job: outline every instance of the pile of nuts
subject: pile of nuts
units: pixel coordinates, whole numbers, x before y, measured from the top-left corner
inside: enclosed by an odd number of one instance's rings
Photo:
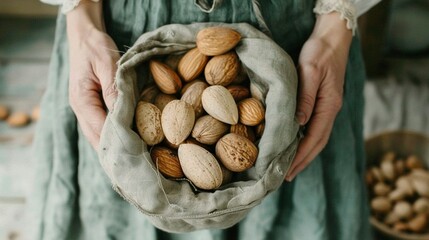
[[[39,118],[40,113],[40,109],[39,106],[34,107],[30,115],[25,112],[16,112],[10,113],[10,112],[9,108],[3,105],[0,105],[0,121],[6,121],[9,126],[12,127],[22,127],[27,125],[32,121],[37,121]]]
[[[163,61],[153,59],[149,61],[149,69],[155,84],[147,87],[143,90],[135,112],[135,120],[138,133],[147,145],[151,146],[150,151],[152,159],[160,173],[171,179],[182,179],[186,177],[193,185],[202,190],[213,190],[230,181],[234,172],[242,172],[250,168],[254,165],[258,155],[258,149],[255,143],[261,136],[264,130],[265,108],[262,102],[256,98],[252,97],[249,80],[234,49],[241,39],[240,34],[232,29],[224,27],[209,27],[198,32],[196,41],[197,47],[188,51],[183,55],[170,55]]]
[[[372,215],[379,221],[387,225],[395,231],[414,233],[425,233],[429,232],[428,224],[429,212],[429,171],[425,169],[422,160],[415,155],[411,155],[405,158],[401,158],[397,156],[392,152],[387,152],[380,160],[379,165],[368,168],[366,175],[366,181],[368,185],[372,199],[371,204]]]

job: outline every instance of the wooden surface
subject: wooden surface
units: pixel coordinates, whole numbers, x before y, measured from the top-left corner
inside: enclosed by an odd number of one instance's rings
[[[55,19],[23,19],[0,17],[0,24],[0,71],[0,104],[5,105],[13,112],[22,111],[30,114],[32,109],[38,105],[46,84],[49,60],[51,54],[54,35]],[[14,240],[23,239],[22,235],[25,228],[26,200],[29,196],[33,174],[32,170],[35,163],[32,158],[31,147],[35,123],[31,123],[27,126],[20,128],[12,128],[0,120],[0,240]]]

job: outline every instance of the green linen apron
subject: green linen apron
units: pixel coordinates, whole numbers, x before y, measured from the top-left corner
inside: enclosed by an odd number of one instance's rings
[[[345,95],[342,109],[338,115],[327,148],[291,183],[284,183],[280,189],[269,196],[232,230],[206,230],[182,234],[165,233],[153,227],[141,213],[112,190],[109,180],[100,165],[97,155],[78,128],[76,119],[68,103],[68,53],[65,18],[61,13],[58,18],[55,44],[51,62],[48,87],[43,99],[41,119],[38,125],[34,146],[37,165],[34,192],[30,202],[32,221],[30,238],[49,240],[113,239],[128,240],[183,239],[230,239],[233,232],[237,239],[247,240],[260,239],[318,240],[327,239],[362,240],[371,239],[369,229],[366,196],[363,180],[364,161],[362,128],[363,100],[363,82],[365,78],[359,43],[355,37],[353,41],[348,62],[344,91]],[[296,63],[300,49],[310,34],[314,25],[313,0],[263,0],[259,1],[243,0],[204,1],[192,0],[130,0],[126,1],[104,0],[104,11],[107,30],[121,51],[126,51],[142,33],[153,30],[165,24],[174,23],[188,24],[194,22],[247,22],[257,27],[264,28],[261,15],[276,42],[289,53]]]

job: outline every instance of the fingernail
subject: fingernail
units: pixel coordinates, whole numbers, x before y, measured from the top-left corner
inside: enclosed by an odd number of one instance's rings
[[[287,182],[291,182],[293,179],[293,177],[289,176],[287,176],[286,179]]]
[[[296,113],[296,119],[297,119],[299,124],[302,125],[304,125],[306,119],[305,118],[305,114],[302,112],[300,111]]]

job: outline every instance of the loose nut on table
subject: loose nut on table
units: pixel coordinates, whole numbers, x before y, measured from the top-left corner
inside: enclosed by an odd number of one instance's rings
[[[6,106],[0,105],[0,120],[5,120],[9,115],[9,110]]]
[[[30,122],[30,118],[28,114],[24,112],[15,112],[10,115],[9,116],[6,121],[7,121],[8,125],[12,127],[22,127],[26,125]]]

